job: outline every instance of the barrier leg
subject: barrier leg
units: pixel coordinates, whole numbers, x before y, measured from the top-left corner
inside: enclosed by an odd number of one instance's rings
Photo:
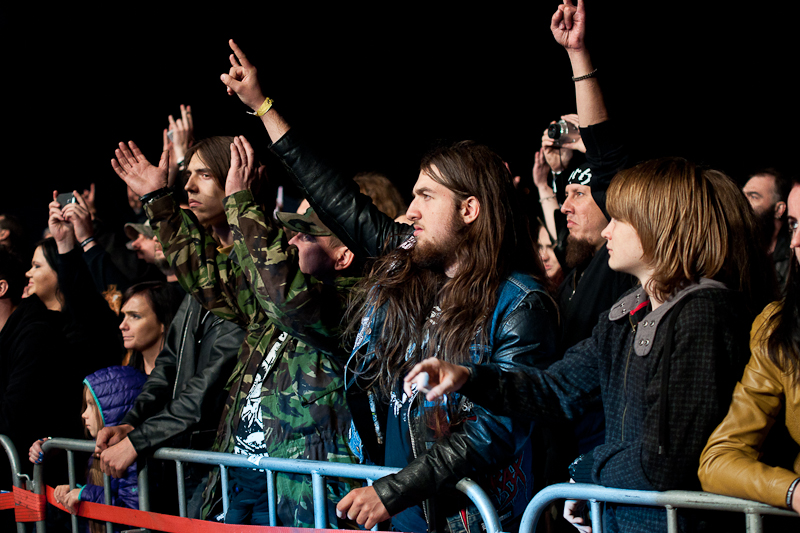
[[[103,474],[104,494],[104,503],[109,506],[112,505],[111,490],[111,483],[110,478],[107,474]],[[106,533],[113,533],[113,525],[110,521],[106,521]]]
[[[68,474],[69,485],[71,490],[75,488],[77,483],[74,452],[71,450],[67,450]],[[71,528],[73,533],[79,533],[78,518],[76,515],[70,515]]]
[[[677,509],[670,505],[666,505],[667,521],[667,525],[668,533],[678,533],[677,514]]]
[[[6,435],[0,435],[0,443],[5,451],[9,461],[12,478],[12,485],[19,488],[23,488],[21,472],[18,454],[11,440]],[[18,533],[26,533],[25,524],[17,522],[16,527]]]
[[[760,514],[752,512],[747,512],[745,516],[746,516],[746,531],[749,533],[762,533],[763,528],[762,525],[762,518]]]
[[[590,500],[590,506],[592,529],[593,533],[603,533],[603,517],[602,506],[598,500]]]
[[[186,494],[185,490],[183,462],[179,460],[175,460],[176,469],[176,473],[178,492],[179,516],[182,517],[187,517],[186,502]]]
[[[277,524],[277,513],[276,490],[275,484],[276,482],[276,475],[274,471],[267,469],[265,473],[267,480],[268,504],[270,512],[269,520],[270,526],[275,527]]]
[[[220,465],[220,474],[222,490],[223,514],[226,516],[229,505],[228,484],[229,486],[228,474],[226,465]]]
[[[312,482],[314,509],[315,521],[315,528],[320,529],[328,529],[327,512],[327,501],[325,487],[325,478],[317,472],[312,472]]]

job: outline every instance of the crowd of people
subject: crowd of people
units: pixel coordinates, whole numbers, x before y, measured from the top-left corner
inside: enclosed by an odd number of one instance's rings
[[[388,178],[368,171],[352,177],[330,166],[286,120],[261,83],[277,73],[257,70],[233,40],[230,71],[219,78],[230,96],[236,96],[263,125],[272,154],[258,154],[245,136],[194,138],[192,109],[182,105],[180,119],[169,117],[159,162],[152,164],[133,141],[119,143],[110,166],[127,187],[131,219],[124,227],[125,243],[97,217],[94,190],[52,193],[46,235],[26,258],[18,220],[0,213],[0,429],[36,464],[46,461],[56,500],[74,514],[82,501],[103,502],[102,473],[111,475],[113,504],[137,509],[136,462],[164,446],[247,455],[391,466],[400,470],[365,487],[340,478],[326,480],[329,528],[368,528],[388,522],[396,532],[480,531],[480,513],[454,486],[465,476],[477,481],[494,503],[505,532],[514,530],[533,495],[549,484],[567,481],[641,490],[703,490],[751,499],[800,512],[800,319],[797,300],[800,296],[800,183],[771,168],[754,173],[742,190],[724,173],[675,156],[635,163],[604,101],[598,74],[586,45],[587,19],[582,0],[564,0],[551,19],[552,36],[568,52],[578,113],[564,114],[544,131],[529,180],[513,176],[504,160],[491,148],[468,140],[437,146],[422,159],[409,206]],[[192,464],[185,472],[188,516],[234,524],[314,527],[313,485],[305,476],[280,472],[276,480],[277,514],[271,518],[266,474],[258,469],[231,468],[225,496],[217,468]],[[64,485],[62,457],[41,451],[47,435],[77,437],[81,431],[96,442],[81,488]],[[664,509],[606,504],[599,519],[609,531],[662,531],[668,522]],[[174,472],[164,464],[151,470],[153,511],[178,513]],[[544,517],[548,531],[591,530],[582,502],[566,501],[561,518]],[[275,196],[261,157],[276,157],[288,170],[301,197]],[[682,531],[703,529],[703,514],[681,513]]]

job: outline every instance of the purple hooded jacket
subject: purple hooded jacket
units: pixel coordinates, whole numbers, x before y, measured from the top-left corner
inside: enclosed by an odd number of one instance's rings
[[[84,379],[84,383],[92,394],[99,409],[105,427],[118,425],[123,418],[132,407],[143,386],[147,379],[146,375],[133,367],[125,366],[114,366],[98,370]],[[111,499],[112,505],[138,509],[137,465],[135,461],[128,469],[124,477],[119,479],[111,478]],[[87,478],[87,485],[80,491],[79,500],[97,503],[105,503],[103,486],[92,485]]]

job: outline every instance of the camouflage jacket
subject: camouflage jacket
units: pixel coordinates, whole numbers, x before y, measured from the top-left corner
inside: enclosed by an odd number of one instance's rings
[[[240,416],[241,401],[249,394],[254,375],[280,335],[286,331],[290,337],[281,344],[274,363],[262,384],[260,404],[267,450],[270,456],[355,463],[347,443],[350,416],[344,399],[342,363],[345,356],[340,344],[340,325],[348,290],[356,280],[341,277],[335,285],[326,285],[300,272],[296,246],[289,246],[284,231],[263,215],[249,191],[242,191],[225,199],[225,209],[235,243],[230,255],[219,252],[216,241],[201,227],[192,213],[178,209],[171,195],[146,205],[146,212],[155,228],[164,250],[182,286],[212,312],[247,329],[247,336],[240,350],[237,363],[226,386],[228,393],[213,450],[231,452]],[[292,475],[281,475],[277,480],[279,526],[313,527],[313,501],[310,479]]]

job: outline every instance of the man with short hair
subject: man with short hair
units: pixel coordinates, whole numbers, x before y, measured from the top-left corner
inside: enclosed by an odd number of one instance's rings
[[[243,138],[213,137],[194,145],[187,153],[189,211],[180,210],[167,186],[167,155],[163,156],[157,168],[149,164],[135,145],[120,145],[113,167],[123,180],[143,197],[144,208],[183,287],[215,314],[248,329],[230,380],[213,450],[250,455],[343,462],[355,461],[346,443],[350,417],[344,398],[340,324],[347,293],[355,281],[350,268],[354,256],[344,247],[331,247],[328,235],[311,235],[325,231],[308,211],[302,219],[308,232],[296,235],[291,246],[282,227],[275,223],[256,202],[251,191],[259,171],[252,148]],[[267,480],[262,470],[230,469],[230,503],[224,522],[269,525]],[[314,527],[312,487],[302,475],[279,474],[277,478],[277,525],[299,527]],[[331,525],[335,526],[333,506],[342,487],[335,481],[328,482]],[[207,504],[215,497],[217,476],[212,474],[205,497]]]
[[[232,71],[221,78],[229,90],[259,114],[273,143],[273,150],[290,167],[319,218],[360,258],[377,258],[367,278],[359,286],[350,327],[356,338],[346,373],[348,403],[354,415],[350,446],[360,459],[403,469],[398,473],[375,481],[374,486],[353,490],[338,504],[336,512],[368,527],[392,517],[393,528],[400,531],[479,531],[478,510],[453,489],[462,477],[474,478],[490,494],[503,523],[507,525],[523,511],[531,496],[530,461],[530,425],[494,415],[471,404],[465,397],[453,396],[445,404],[427,405],[417,393],[409,397],[402,392],[402,376],[417,361],[432,355],[451,361],[495,361],[509,367],[534,364],[543,368],[554,360],[555,340],[553,333],[556,312],[542,284],[545,274],[517,200],[511,175],[501,158],[486,147],[467,141],[438,149],[424,159],[407,215],[414,227],[394,222],[358,192],[356,183],[322,164],[300,141],[260,90],[255,69],[232,40]]]
[[[773,262],[778,288],[782,288],[785,283],[791,257],[791,251],[789,245],[790,238],[786,224],[786,204],[791,186],[791,182],[780,172],[773,168],[766,168],[751,175],[743,188],[744,193],[754,212],[761,228],[764,245]]]

